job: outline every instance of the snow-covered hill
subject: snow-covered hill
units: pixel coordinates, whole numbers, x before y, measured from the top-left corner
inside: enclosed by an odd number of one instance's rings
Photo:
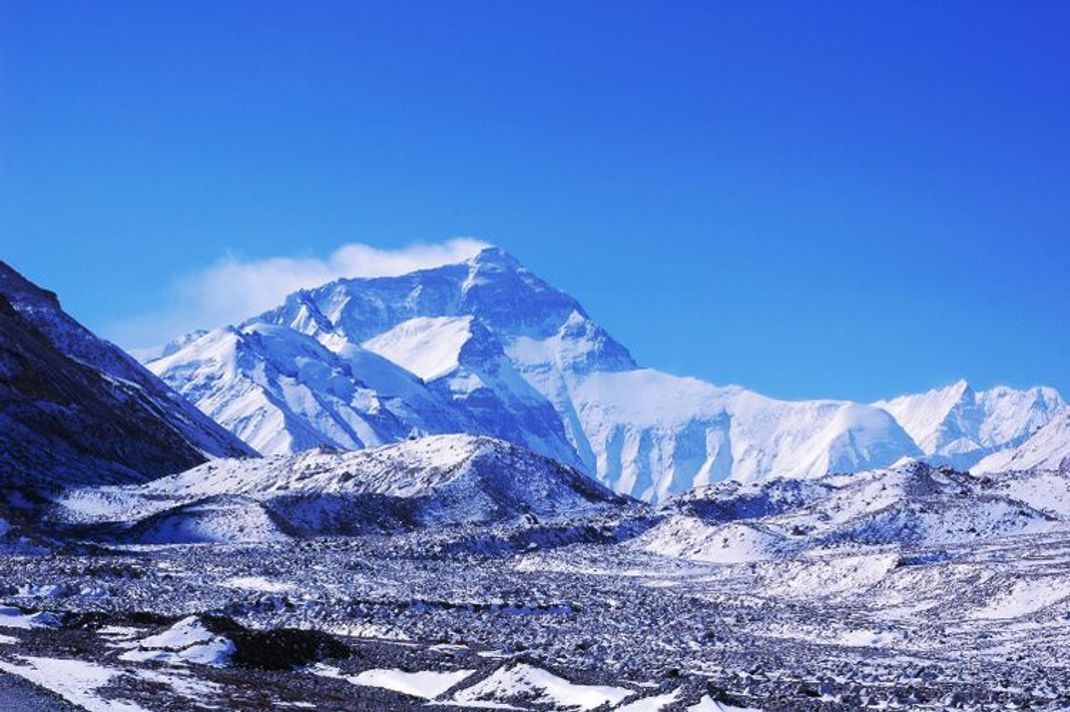
[[[982,542],[1009,536],[1070,530],[1070,479],[1057,472],[1003,473],[997,478],[975,476],[914,461],[892,468],[825,477],[807,481],[775,479],[743,484],[731,482],[694,490],[669,501],[662,509],[667,518],[632,544],[651,552],[700,560],[731,563],[789,557],[809,552],[852,551],[865,546],[931,547]]]
[[[580,468],[614,490],[657,502],[689,488],[726,479],[753,480],[773,476],[818,477],[828,473],[886,467],[902,459],[922,457],[967,468],[988,454],[1019,446],[1031,433],[1068,408],[1053,389],[974,391],[963,383],[938,391],[871,404],[836,401],[783,402],[734,386],[719,386],[638,366],[625,348],[594,322],[575,299],[544,282],[499,248],[488,248],[467,261],[395,277],[341,280],[290,295],[283,304],[232,329],[231,334],[271,333],[273,339],[297,343],[331,375],[339,371],[332,354],[374,353],[411,375],[409,394],[422,393],[417,404],[354,369],[359,386],[331,390],[335,379],[298,377],[274,387],[274,398],[261,395],[273,369],[292,374],[300,369],[267,365],[273,357],[205,359],[205,339],[219,339],[218,333],[175,339],[147,366],[208,413],[267,452],[293,452],[322,443],[352,447],[401,439],[412,429],[430,433],[461,431],[503,438]],[[338,419],[367,425],[346,434]],[[352,404],[355,391],[370,405]],[[392,414],[391,425],[378,422]]]
[[[606,489],[579,472],[516,445],[492,438],[463,435],[438,435],[392,445],[349,452],[315,449],[296,454],[241,460],[219,460],[136,487],[106,487],[72,491],[62,501],[65,517],[81,524],[117,523],[142,542],[274,540],[288,532],[303,535],[329,535],[403,531],[426,527],[499,522],[529,515],[539,520],[586,516],[627,504],[629,500]]]
[[[116,347],[95,337],[61,310],[56,296],[33,285],[0,261],[0,469],[8,492],[15,486],[48,487],[99,482],[137,482],[183,470],[218,455],[236,456],[253,455],[253,451],[181,398]]]

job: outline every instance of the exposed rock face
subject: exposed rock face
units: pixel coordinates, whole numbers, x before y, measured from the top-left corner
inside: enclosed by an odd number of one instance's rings
[[[0,472],[6,485],[19,487],[60,486],[76,484],[138,482],[187,469],[215,455],[244,456],[254,452],[187,403],[119,349],[95,337],[62,311],[54,294],[38,288],[0,262]]]

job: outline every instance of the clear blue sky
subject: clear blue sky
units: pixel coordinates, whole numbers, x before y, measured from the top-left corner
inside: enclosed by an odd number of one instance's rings
[[[645,364],[785,397],[875,398],[967,377],[978,385],[1047,383],[1070,390],[1070,2],[787,2],[498,2],[61,2],[11,0],[0,8],[0,257],[60,294],[69,311],[97,330],[162,307],[173,281],[214,263],[229,249],[249,258],[324,255],[347,241],[389,248],[465,235],[495,242],[577,298]]]

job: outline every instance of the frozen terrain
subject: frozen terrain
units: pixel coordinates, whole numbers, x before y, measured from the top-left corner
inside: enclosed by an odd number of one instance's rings
[[[0,670],[89,709],[281,709],[764,710],[1067,709],[1070,683],[1064,652],[1070,640],[1070,485],[1064,473],[1045,471],[980,476],[914,463],[850,475],[716,484],[672,499],[658,508],[614,496],[568,469],[498,440],[444,436],[352,453],[312,452],[263,460],[217,462],[145,486],[83,488],[55,505],[50,526],[70,542],[46,555],[1,558]],[[246,524],[244,540],[146,545],[111,526],[124,510],[135,523],[163,508],[178,521],[198,517],[175,503],[241,497],[275,516],[279,491],[421,500],[419,522],[327,538],[286,523],[284,537]],[[542,496],[525,502],[523,493],[541,489]]]

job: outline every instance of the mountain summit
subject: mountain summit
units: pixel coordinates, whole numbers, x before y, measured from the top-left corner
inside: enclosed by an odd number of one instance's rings
[[[411,433],[473,433],[506,439],[578,468],[619,492],[653,501],[701,485],[726,479],[757,480],[772,475],[804,477],[885,467],[905,458],[931,458],[966,468],[989,454],[1021,444],[1030,433],[1067,407],[1052,389],[974,391],[964,382],[939,391],[872,404],[827,400],[795,402],[772,399],[736,386],[725,387],[639,367],[626,348],[592,320],[576,299],[545,282],[500,248],[489,247],[465,261],[393,277],[341,279],[288,296],[280,306],[227,329],[178,339],[168,349],[169,355],[149,362],[147,367],[213,417],[266,453],[289,453],[320,445],[355,448],[398,441]]]

